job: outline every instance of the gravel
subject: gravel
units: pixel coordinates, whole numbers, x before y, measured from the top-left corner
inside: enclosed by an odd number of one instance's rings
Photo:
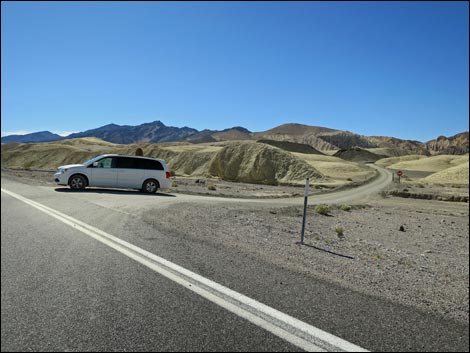
[[[309,206],[304,245],[299,245],[302,214],[302,207],[281,207],[256,205],[222,204],[216,206],[188,203],[158,210],[159,218],[154,220],[154,210],[147,210],[142,216],[144,221],[171,234],[177,229],[178,236],[196,237],[200,240],[219,244],[262,259],[267,262],[301,273],[330,281],[360,292],[389,299],[398,303],[412,306],[443,317],[468,323],[469,297],[469,252],[468,207],[466,216],[447,214],[436,209],[432,211],[410,210],[387,206],[352,205],[351,211],[342,211],[340,205],[331,207],[328,215],[315,214],[313,206]],[[337,226],[342,226],[345,234],[337,235]]]

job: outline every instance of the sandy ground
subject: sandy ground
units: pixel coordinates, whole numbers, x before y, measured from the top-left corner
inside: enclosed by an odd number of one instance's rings
[[[244,198],[273,198],[298,197],[304,195],[304,186],[276,186],[256,184],[229,182],[218,179],[187,177],[173,177],[173,187],[168,191],[174,193],[180,193],[198,195],[208,195],[225,197]],[[317,195],[335,191],[352,186],[339,184],[335,185],[326,185],[322,183],[317,185],[311,184],[310,195]],[[360,182],[356,182],[355,185],[362,185],[365,181]]]
[[[327,216],[316,213],[313,205],[309,207],[305,235],[305,245],[299,245],[302,216],[302,206],[282,206],[279,201],[259,203],[219,202],[215,204],[191,202],[175,204],[158,210],[158,219],[154,218],[155,210],[148,208],[141,214],[142,220],[180,241],[190,237],[202,242],[210,242],[235,250],[243,256],[254,256],[263,260],[305,275],[324,279],[354,290],[414,307],[439,316],[468,323],[469,297],[469,203],[389,197],[384,193],[369,200],[367,204],[356,203],[342,209],[340,205],[332,206]],[[229,193],[267,197],[302,194],[303,188],[276,187],[211,181],[196,184],[194,179],[176,179],[178,192],[198,193],[207,194],[209,182],[214,182],[218,193]],[[29,184],[54,186],[50,173],[27,171],[2,170],[2,176]],[[460,192],[468,192],[468,188],[449,188]],[[343,227],[343,234],[339,234],[339,227]]]

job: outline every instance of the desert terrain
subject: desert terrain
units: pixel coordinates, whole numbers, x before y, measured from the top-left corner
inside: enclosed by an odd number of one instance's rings
[[[290,270],[327,281],[367,294],[412,307],[447,319],[468,322],[469,254],[468,155],[454,156],[400,155],[378,159],[375,163],[379,170],[388,169],[387,182],[381,191],[352,195],[359,185],[364,191],[378,177],[375,169],[363,163],[344,160],[327,153],[301,153],[251,141],[228,141],[197,144],[179,143],[118,145],[91,138],[37,144],[2,144],[2,178],[17,182],[69,192],[67,188],[55,186],[50,173],[60,165],[82,161],[102,153],[134,154],[136,147],[142,147],[144,155],[166,159],[173,173],[173,187],[163,193],[181,196],[158,205],[150,201],[139,206],[120,200],[127,195],[133,196],[134,191],[108,192],[92,188],[81,195],[100,195],[99,202],[134,216],[178,241],[188,237],[197,241],[212,243]],[[308,175],[312,180],[304,245],[295,244],[300,238],[304,179]],[[338,195],[349,190],[351,197],[346,203]],[[390,176],[398,170],[403,170],[404,174],[399,183],[397,177]]]
[[[375,176],[376,172],[365,164],[350,162],[333,156],[291,152],[268,144],[251,141],[230,141],[196,144],[184,142],[151,144],[147,143],[125,145],[111,143],[95,138],[79,138],[54,142],[25,144],[11,143],[2,145],[2,168],[51,171],[62,165],[80,163],[100,154],[113,153],[134,155],[137,148],[141,148],[147,157],[160,158],[165,159],[173,175],[181,177],[211,178],[239,182],[269,185],[304,185],[307,176],[321,187],[341,186],[363,182]]]

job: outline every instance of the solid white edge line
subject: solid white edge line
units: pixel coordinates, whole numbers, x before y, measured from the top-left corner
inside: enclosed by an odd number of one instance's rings
[[[367,350],[292,317],[246,296],[221,285],[136,246],[101,230],[39,203],[2,188],[1,191],[40,210],[116,250],[160,274],[209,300],[231,312],[257,325],[302,349],[309,351],[323,351],[327,350],[336,351],[367,352]]]

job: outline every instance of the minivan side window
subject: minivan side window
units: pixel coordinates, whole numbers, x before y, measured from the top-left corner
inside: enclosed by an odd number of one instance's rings
[[[163,166],[162,165],[159,161],[153,160],[149,160],[150,164],[150,169],[157,170],[164,170]]]
[[[117,161],[116,166],[118,168],[128,168],[132,169],[139,168],[137,164],[137,160],[133,158],[123,157],[117,157]]]
[[[144,159],[136,159],[135,161],[136,165],[136,168],[141,169],[147,169],[146,166],[146,160]]]
[[[103,168],[117,168],[136,169],[159,170],[164,170],[163,165],[159,161],[155,160],[145,159],[126,157],[109,157],[98,161],[98,167]],[[113,160],[114,158],[114,164]]]
[[[147,159],[136,159],[137,164],[136,168],[142,169],[153,170],[164,170],[163,166],[162,165],[159,161]]]

